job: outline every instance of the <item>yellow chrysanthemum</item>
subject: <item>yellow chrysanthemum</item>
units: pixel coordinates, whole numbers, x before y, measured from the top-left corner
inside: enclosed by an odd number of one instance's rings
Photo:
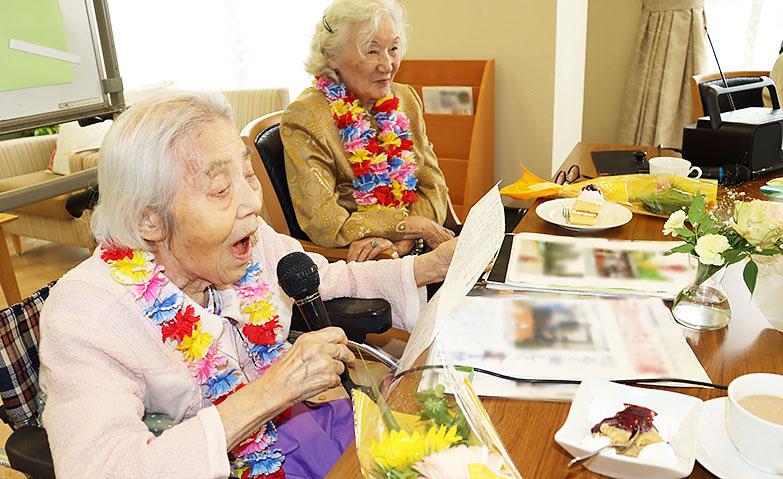
[[[371,164],[375,164],[380,163],[387,161],[387,157],[385,153],[380,153],[380,154],[370,157],[370,160]]]
[[[401,140],[394,132],[389,130],[378,137],[382,141],[381,145],[384,147],[391,145],[398,147],[401,145]]]
[[[397,182],[397,180],[392,180],[391,185],[393,194],[396,199],[401,200],[403,190],[405,189],[404,186]]]
[[[404,430],[384,432],[379,442],[373,441],[370,446],[370,452],[372,456],[379,465],[386,468],[404,469],[428,455],[445,449],[463,439],[457,434],[455,426],[448,429],[444,426],[430,428],[423,436],[418,430],[410,434]]]
[[[271,301],[271,292],[261,300],[248,304],[241,309],[241,313],[247,317],[246,322],[252,325],[259,325],[267,322],[277,316],[277,307]]]
[[[149,280],[151,274],[154,267],[153,258],[153,254],[142,251],[134,251],[132,258],[125,258],[113,261],[110,266],[112,276],[120,283],[126,285],[135,285],[142,284]]]
[[[365,149],[359,149],[354,151],[352,156],[348,160],[353,163],[358,163],[364,161],[370,160],[371,156],[369,151]]]
[[[207,332],[201,332],[199,324],[196,324],[193,329],[190,335],[184,337],[179,345],[177,345],[176,349],[184,352],[184,356],[185,360],[191,362],[203,358],[213,341],[212,335]]]
[[[363,111],[363,108],[359,105],[358,100],[348,103],[341,99],[337,99],[331,103],[331,108],[333,113],[341,116],[348,112],[350,112],[355,116],[359,114]]]

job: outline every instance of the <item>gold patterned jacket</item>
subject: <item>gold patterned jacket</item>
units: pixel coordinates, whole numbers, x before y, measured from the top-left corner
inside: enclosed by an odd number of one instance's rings
[[[376,209],[359,212],[354,197],[354,174],[338,130],[331,115],[328,101],[321,92],[313,88],[306,89],[283,113],[280,129],[284,149],[287,180],[298,223],[313,242],[324,247],[341,247],[367,236],[383,237],[394,241],[402,239],[404,230],[403,223],[406,216],[423,216],[443,225],[446,215],[448,190],[432,146],[426,135],[422,103],[412,86],[393,83],[392,91],[400,100],[399,107],[409,118],[416,164],[415,175],[418,181],[417,188],[418,200],[409,207],[409,211],[390,209]]]

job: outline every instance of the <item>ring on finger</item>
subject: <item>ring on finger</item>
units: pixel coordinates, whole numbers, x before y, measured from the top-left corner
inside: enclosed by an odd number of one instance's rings
[[[371,246],[374,248],[378,247],[379,244],[378,241],[374,240],[371,242]]]

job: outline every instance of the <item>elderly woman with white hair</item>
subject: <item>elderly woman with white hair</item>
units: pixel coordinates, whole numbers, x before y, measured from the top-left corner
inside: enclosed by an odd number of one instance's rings
[[[393,82],[406,48],[406,26],[403,10],[395,0],[333,0],[316,27],[306,68],[315,78],[313,87],[306,89],[284,112],[281,123],[287,179],[298,223],[312,241],[326,247],[349,246],[348,259],[358,261],[374,258],[384,250],[392,249],[400,255],[435,247],[454,236],[453,232],[442,226],[446,218],[448,189],[431,144],[426,136],[422,104],[413,87]]]
[[[232,123],[230,107],[218,93],[172,93],[140,102],[119,116],[103,141],[99,166],[100,199],[91,222],[99,246],[93,255],[60,279],[43,307],[40,326],[41,387],[47,399],[43,417],[58,477],[211,478],[322,478],[353,439],[353,418],[348,399],[317,405],[302,401],[339,384],[339,374],[354,361],[342,330],[333,327],[302,335],[294,345],[287,343],[292,303],[279,288],[275,270],[279,258],[302,248],[296,240],[278,234],[259,218],[262,194],[246,148]],[[423,285],[443,279],[453,252],[453,241],[424,256],[364,263],[328,263],[323,257],[311,255],[319,269],[321,297],[380,297],[391,301],[396,326],[411,328],[424,301]],[[157,437],[146,429],[144,414],[165,413],[178,423]]]

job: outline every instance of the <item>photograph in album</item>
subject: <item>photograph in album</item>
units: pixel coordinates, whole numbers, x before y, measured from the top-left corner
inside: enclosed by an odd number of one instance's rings
[[[645,241],[614,241],[596,238],[580,238],[535,234],[519,234],[514,237],[509,258],[505,286],[515,289],[532,290],[553,290],[615,295],[622,294],[634,294],[672,299],[681,288],[693,279],[696,270],[686,254],[665,254],[678,243]]]

